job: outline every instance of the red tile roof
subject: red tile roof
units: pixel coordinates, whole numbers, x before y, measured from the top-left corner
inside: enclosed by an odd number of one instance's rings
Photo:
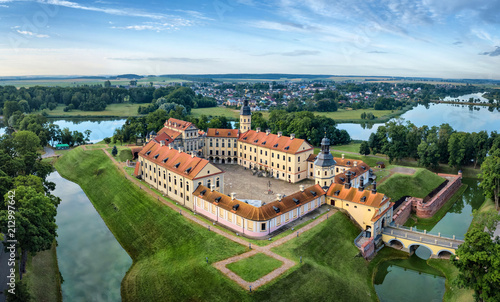
[[[383,194],[378,192],[374,193],[370,190],[365,190],[361,191],[357,188],[352,187],[347,190],[344,185],[334,183],[328,188],[326,195],[332,197],[337,198],[342,200],[356,203],[377,208],[379,208],[386,203],[390,202],[390,198],[387,197]],[[364,201],[362,201],[362,197],[366,197]]]
[[[139,156],[147,159],[171,171],[190,179],[196,179],[199,173],[210,161],[196,157],[192,157],[191,155],[166,146],[161,146],[156,140],[152,140],[140,151]],[[223,173],[223,171],[214,166],[213,173],[209,174],[211,175]],[[168,158],[169,160],[163,161]]]
[[[181,132],[164,127],[158,132],[158,136],[159,135],[163,133],[167,134],[170,138],[171,136],[172,140],[174,140],[183,133],[181,133]]]
[[[302,192],[300,191],[285,197],[280,201],[277,200],[266,204],[260,207],[256,207],[236,199],[231,200],[231,197],[216,191],[212,191],[203,185],[198,186],[193,195],[215,204],[221,208],[236,214],[244,218],[255,221],[266,221],[290,211],[303,205],[325,194],[324,190],[317,184],[306,189]],[[279,213],[276,213],[273,207],[276,207],[280,209]],[[237,210],[233,212],[233,206],[239,205]],[[216,203],[216,198],[220,197],[220,201]],[[295,203],[294,199],[299,201],[298,205]],[[206,192],[202,196],[201,194],[202,190]]]
[[[239,130],[237,129],[224,129],[212,128],[208,128],[207,131],[207,137],[221,137],[238,138],[239,136]]]
[[[158,142],[163,140],[164,141],[167,146],[168,144],[173,142],[175,140],[165,132],[161,132],[160,130],[160,132],[155,138]]]
[[[170,119],[166,121],[164,125],[167,126],[175,128],[182,131],[183,130],[185,130],[193,124],[190,122],[185,121],[173,118],[168,118]]]
[[[268,149],[280,151],[292,154],[295,154],[303,151],[312,150],[313,147],[303,139],[296,138],[292,139],[287,136],[283,136],[279,137],[275,134],[266,134],[266,132],[258,132],[254,130],[249,130],[241,135],[238,141],[251,144],[256,146],[268,148]],[[305,142],[308,147],[304,150],[299,150],[300,146]]]
[[[138,161],[137,160],[134,170],[134,175],[137,176],[139,175],[140,166],[140,162]]]

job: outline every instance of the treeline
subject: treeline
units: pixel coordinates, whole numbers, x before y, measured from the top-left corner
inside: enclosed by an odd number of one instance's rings
[[[217,103],[215,99],[201,96],[201,94],[196,95],[192,89],[187,87],[174,87],[170,86],[168,87],[156,89],[152,95],[151,101],[145,106],[139,106],[138,111],[139,114],[147,114],[155,111],[160,108],[165,110],[169,113],[171,109],[178,110],[185,110],[187,115],[190,113],[192,108],[199,108],[216,107]],[[177,109],[176,105],[182,106],[183,109]],[[162,108],[160,107],[165,104],[169,104],[171,105],[166,105]]]
[[[410,122],[405,123],[401,120],[389,122],[378,128],[376,133],[371,133],[368,143],[371,153],[382,153],[387,155],[390,162],[397,161],[406,158],[413,158],[418,161],[420,165],[427,167],[437,167],[439,163],[448,164],[453,167],[458,168],[472,164],[475,167],[481,165],[490,151],[500,147],[500,137],[496,131],[493,131],[490,136],[486,131],[475,132],[471,133],[455,131],[449,124],[443,124],[439,127],[435,126],[431,127],[426,126],[418,127]],[[362,153],[366,154],[366,144],[363,144]]]
[[[170,118],[176,118],[191,122],[196,125],[199,129],[204,130],[211,128],[215,128],[232,129],[230,121],[224,116],[212,118],[210,121],[205,114],[198,118],[187,115],[185,110],[182,110],[183,106],[177,104],[175,109],[168,112],[161,108],[165,105],[169,105],[173,103],[165,103],[158,109],[149,113],[145,116],[137,117],[129,117],[121,128],[116,129],[111,140],[113,143],[120,142],[122,143],[127,142],[135,143],[138,138],[144,138],[152,131],[158,132],[162,127],[163,129],[164,122]]]
[[[42,147],[48,144],[53,146],[57,143],[69,144],[70,146],[81,145],[89,142],[90,130],[85,130],[83,133],[78,131],[71,131],[66,127],[62,129],[57,125],[52,123],[49,123],[46,117],[40,114],[25,114],[17,112],[9,118],[8,126],[19,131],[29,131],[33,133],[38,137],[39,145],[38,147]]]
[[[288,136],[293,133],[295,134],[297,138],[305,139],[315,146],[319,146],[323,137],[325,137],[325,130],[327,136],[333,145],[350,143],[351,139],[347,131],[337,129],[334,120],[323,116],[315,115],[311,112],[304,111],[298,112],[288,112],[284,110],[275,110],[270,112],[268,121],[264,118],[261,112],[256,112],[252,114],[252,128],[255,129],[259,126],[262,130],[269,129],[273,132],[271,133],[283,132],[283,134]]]
[[[189,111],[193,108],[211,107],[216,106],[216,101],[210,98],[203,97],[200,95],[196,96],[192,88],[173,86],[155,89],[154,87],[141,87],[126,89],[127,88],[104,87],[100,85],[86,85],[79,87],[44,87],[40,86],[18,89],[14,86],[0,86],[0,115],[4,115],[6,120],[15,112],[28,113],[44,109],[51,110],[55,109],[59,105],[65,105],[64,111],[70,111],[76,109],[87,111],[101,111],[105,109],[108,104],[125,102],[151,104],[159,98],[164,97],[168,99],[168,101],[182,105]]]

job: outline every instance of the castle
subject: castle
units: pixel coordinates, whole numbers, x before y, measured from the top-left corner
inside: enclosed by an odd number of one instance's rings
[[[199,129],[192,123],[172,118],[166,121],[163,128],[157,133],[151,131],[146,139],[146,144],[138,154],[138,159],[134,174],[156,189],[188,208],[243,234],[257,238],[267,235],[324,204],[329,204],[348,211],[356,222],[365,230],[369,237],[379,234],[382,226],[392,221],[392,203],[385,195],[377,192],[375,182],[372,190],[365,190],[364,186],[373,178],[373,171],[363,161],[334,157],[330,152],[330,140],[325,136],[322,141],[320,154],[315,155],[313,146],[303,139],[297,138],[292,134],[285,136],[280,132],[272,134],[270,130],[251,129],[251,111],[246,100],[240,111],[239,129],[218,129],[210,128],[205,132]],[[266,176],[296,184],[305,179],[313,179],[315,184],[307,189],[300,185],[300,191],[267,204],[257,206],[240,201],[224,192],[224,172],[215,164],[237,164],[248,169],[260,170]]]

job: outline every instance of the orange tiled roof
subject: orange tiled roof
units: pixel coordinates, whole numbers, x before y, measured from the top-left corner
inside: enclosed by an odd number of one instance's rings
[[[140,162],[138,161],[137,160],[134,170],[134,175],[137,176],[139,175],[140,166]]]
[[[173,118],[169,118],[165,123],[165,126],[167,126],[175,128],[182,131],[183,130],[185,130],[193,124],[190,122],[185,121]]]
[[[266,221],[290,211],[319,197],[325,195],[324,190],[317,184],[305,189],[303,193],[300,191],[285,197],[280,201],[277,200],[266,204],[260,207],[256,207],[236,199],[231,200],[231,197],[216,191],[212,191],[201,184],[193,193],[193,195],[215,204],[221,208],[236,214],[244,218],[255,221]],[[273,207],[276,207],[280,209],[279,213],[276,212]],[[239,205],[236,211],[233,210],[233,206]],[[206,192],[202,196],[201,194],[202,190]],[[216,198],[220,198],[219,202],[216,202]],[[294,199],[298,201],[298,205],[294,200]]]
[[[181,132],[166,128],[167,127],[163,127],[158,133],[158,135],[165,133],[174,140],[179,136],[181,135]]]
[[[192,157],[191,155],[166,146],[161,146],[156,140],[152,140],[140,151],[139,156],[147,159],[171,171],[190,179],[196,179],[199,173],[210,161],[196,157]],[[214,171],[211,175],[222,173],[224,172],[214,166]]]
[[[299,152],[313,149],[313,147],[303,139],[296,138],[292,139],[287,136],[283,136],[279,137],[275,134],[266,134],[266,132],[258,132],[254,130],[249,130],[241,135],[238,141],[251,144],[256,146],[268,148],[268,149],[280,151],[292,154],[295,154]],[[305,141],[308,146],[308,148],[304,150],[299,150],[300,147]]]
[[[237,129],[224,129],[212,128],[208,128],[207,131],[207,137],[221,137],[238,138],[239,136],[239,130]]]
[[[308,162],[314,162],[316,159],[318,155],[319,154],[310,154],[308,158],[307,159]]]
[[[344,185],[334,183],[328,188],[326,195],[332,197],[347,201],[365,205],[378,208],[391,200],[383,194],[378,192],[374,193],[370,190],[365,190],[361,191],[357,188],[352,187],[347,190]],[[361,200],[365,197],[364,201]]]
[[[175,140],[165,132],[161,132],[160,130],[160,132],[155,138],[158,142],[163,140],[164,141],[167,146],[168,144],[173,142]]]

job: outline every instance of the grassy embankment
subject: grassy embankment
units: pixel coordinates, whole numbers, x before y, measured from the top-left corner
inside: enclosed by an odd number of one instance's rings
[[[61,282],[61,276],[59,271],[57,261],[56,245],[55,241],[51,248],[51,249],[37,253],[34,257],[29,255],[25,274],[22,278],[27,285],[33,301],[42,302],[47,302],[62,301]]]
[[[407,195],[420,198],[424,198],[426,196],[433,190],[446,180],[445,179],[433,173],[426,169],[420,168],[415,168],[416,172],[412,175],[409,175],[397,173],[391,176],[378,187],[378,190],[391,198],[394,202]]]
[[[245,291],[210,265],[205,263],[205,257],[209,257],[209,264],[245,251],[248,247],[243,247],[186,220],[175,211],[159,203],[127,180],[101,150],[85,151],[78,148],[67,153],[54,164],[61,175],[79,184],[85,192],[119,242],[133,259],[133,264],[122,282],[122,298],[127,301],[174,300],[239,301],[262,300],[294,300],[307,298],[342,297],[343,301],[378,300],[371,282],[373,265],[356,256],[358,252],[352,241],[360,232],[342,213],[334,214],[325,222],[278,248],[276,251],[297,261],[300,256],[304,256],[304,264],[298,265],[281,277],[251,294]]]
[[[247,281],[251,282],[255,281],[271,272],[276,269],[280,267],[283,263],[280,261],[262,253],[259,253],[255,255],[227,265],[226,267],[238,275],[243,279]]]

